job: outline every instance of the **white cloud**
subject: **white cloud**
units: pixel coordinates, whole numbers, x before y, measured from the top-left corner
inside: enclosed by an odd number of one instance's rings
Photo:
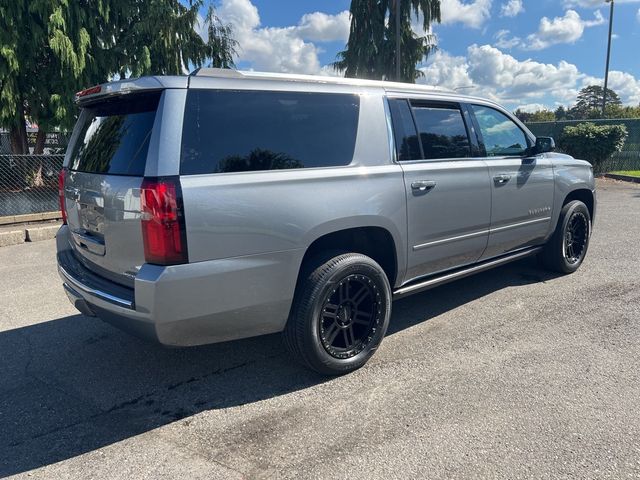
[[[640,23],[640,9],[638,9],[638,11],[636,15],[636,18],[639,23]]]
[[[640,105],[640,79],[635,78],[634,76],[628,73],[619,71],[609,71],[608,87],[616,92],[620,97],[623,103],[627,104],[636,105]]]
[[[257,7],[256,7],[248,0],[223,0],[223,1],[219,8],[218,13],[221,19],[224,19],[225,22],[230,22],[238,30],[248,30],[256,28],[260,25],[260,19]]]
[[[539,103],[528,103],[530,104],[519,105],[516,109],[516,110],[520,110],[524,112],[531,113],[537,112],[541,110],[547,110],[551,109],[547,106],[543,104]]]
[[[609,71],[608,88],[616,92],[619,96],[623,104],[627,104],[637,106],[640,102],[640,79],[637,79],[632,75],[626,72],[616,71]],[[582,79],[581,86],[584,87],[590,85],[598,85],[602,86],[605,80],[601,77],[586,76]]]
[[[537,33],[527,36],[527,44],[522,47],[531,50],[541,50],[555,44],[566,43],[574,43],[581,38],[584,32],[585,28],[603,24],[605,21],[599,10],[594,13],[594,20],[583,20],[575,10],[568,10],[563,17],[556,17],[552,20],[546,17],[541,18]]]
[[[310,74],[329,73],[327,69],[322,69],[318,57],[321,49],[312,42],[346,41],[349,33],[349,14],[346,10],[336,15],[331,15],[320,12],[305,14],[296,26],[282,27],[262,27],[258,10],[249,0],[222,0],[218,13],[223,22],[232,23],[235,38],[239,41],[238,60],[249,62],[254,69],[267,71]]]
[[[473,28],[480,28],[490,17],[490,12],[492,0],[474,0],[470,2],[466,2],[462,0],[441,0],[442,24],[460,23]]]
[[[521,41],[520,37],[510,37],[510,31],[505,29],[497,31],[494,37],[496,39],[495,46],[502,49],[510,49],[520,45]]]
[[[444,87],[465,93],[489,98],[514,107],[534,104],[549,105],[558,104],[568,105],[574,103],[579,89],[590,84],[602,84],[602,79],[590,77],[580,72],[576,66],[565,61],[554,64],[547,64],[534,61],[530,59],[519,60],[490,45],[473,45],[468,48],[466,56],[452,56],[441,50],[432,56],[427,66],[422,68],[426,76],[420,82]],[[609,81],[610,87],[618,93],[625,104],[637,105],[640,101],[640,80],[625,72],[611,71]]]
[[[350,30],[350,17],[349,12],[345,10],[336,15],[331,15],[320,12],[305,14],[300,21],[297,30],[301,37],[313,41],[342,41],[347,42]]]
[[[524,10],[523,0],[509,0],[508,2],[501,5],[501,11],[500,15],[504,17],[514,17],[523,12]]]
[[[429,65],[420,69],[424,72],[424,77],[420,78],[417,82],[432,85],[441,86],[453,90],[459,90],[467,92],[467,87],[473,87],[469,90],[476,90],[478,87],[472,79],[469,73],[469,66],[466,58],[461,56],[452,56],[442,50],[438,50],[435,54],[430,57]]]
[[[576,66],[564,61],[560,61],[557,65],[540,63],[529,59],[520,61],[496,48],[486,45],[481,46],[473,45],[468,48],[467,57],[470,75],[474,81],[487,86],[495,90],[496,96],[505,97],[512,100],[520,100],[524,97],[536,96],[541,92],[548,90],[558,92],[566,89],[567,85],[575,85],[580,75]]]

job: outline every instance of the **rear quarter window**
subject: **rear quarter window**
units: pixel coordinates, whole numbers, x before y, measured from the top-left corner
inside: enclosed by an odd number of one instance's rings
[[[359,99],[357,95],[345,94],[260,91],[202,90],[194,89],[189,91],[187,98],[182,139],[181,162],[180,174],[199,174],[323,167],[348,165],[353,160],[359,113]]]
[[[116,97],[84,108],[78,124],[79,132],[76,143],[72,146],[69,168],[76,171],[104,174],[140,176],[144,174],[149,143],[161,92],[154,92]]]

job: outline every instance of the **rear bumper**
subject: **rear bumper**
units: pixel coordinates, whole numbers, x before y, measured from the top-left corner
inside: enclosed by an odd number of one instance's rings
[[[171,346],[188,346],[212,343],[278,332],[283,329],[290,310],[298,269],[304,252],[297,250],[163,267],[147,264],[141,267],[136,277],[133,290],[95,275],[77,260],[68,241],[68,226],[62,226],[57,235],[58,269],[68,297],[78,310],[87,315],[96,316],[113,325],[137,336]]]

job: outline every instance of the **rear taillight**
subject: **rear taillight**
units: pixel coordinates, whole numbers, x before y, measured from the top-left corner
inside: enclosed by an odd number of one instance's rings
[[[142,230],[146,263],[166,265],[188,262],[185,227],[179,179],[171,177],[164,178],[145,178],[142,183],[141,190]]]
[[[58,179],[59,195],[59,200],[61,213],[63,224],[67,224],[67,218],[65,200],[65,194],[64,192],[65,186],[66,168],[63,168],[59,173]]]

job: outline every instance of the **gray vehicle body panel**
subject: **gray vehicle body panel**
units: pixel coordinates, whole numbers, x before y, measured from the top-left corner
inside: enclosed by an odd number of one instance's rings
[[[407,235],[409,258],[404,284],[420,277],[476,262],[486,249],[491,218],[491,193],[487,166],[483,161],[466,159],[454,159],[438,161],[419,161],[403,162],[407,208],[408,233]],[[435,182],[435,186],[427,192],[412,189],[411,184],[418,181],[428,181]]]
[[[595,194],[593,174],[588,163],[550,152],[531,158],[485,158],[397,162],[387,97],[431,99],[492,106],[507,115],[524,130],[532,142],[536,139],[517,119],[493,102],[426,87],[357,80],[263,74],[213,74],[188,77],[154,77],[108,85],[104,94],[111,95],[123,90],[163,89],[149,146],[144,176],[150,177],[179,175],[183,118],[188,88],[355,93],[361,97],[355,153],[349,166],[180,176],[190,263],[163,267],[145,263],[140,224],[140,177],[122,177],[69,172],[67,187],[94,192],[104,203],[103,221],[107,224],[104,256],[78,247],[73,232],[83,221],[73,218],[78,207],[68,198],[69,224],[59,229],[57,244],[61,274],[72,302],[122,327],[139,325],[132,330],[150,332],[150,337],[169,345],[196,345],[281,331],[287,321],[304,255],[312,243],[327,234],[356,227],[380,227],[389,233],[394,242],[397,276],[391,282],[396,289],[425,277],[544,243],[553,232],[564,200],[572,190],[587,189]],[[81,270],[74,262],[114,283],[112,291],[87,274],[82,282],[68,273]],[[131,289],[131,309],[109,299],[119,292],[117,284]],[[424,180],[435,181],[435,187],[424,194],[412,189],[411,183]],[[508,172],[513,178],[505,185],[495,186],[493,176]],[[88,103],[101,99],[101,93],[81,101]]]

